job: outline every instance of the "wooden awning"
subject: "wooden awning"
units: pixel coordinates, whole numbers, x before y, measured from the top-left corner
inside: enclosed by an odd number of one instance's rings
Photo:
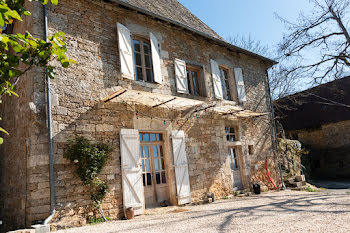
[[[101,100],[105,103],[110,102],[126,102],[132,104],[137,104],[147,106],[154,108],[165,108],[172,109],[180,111],[189,111],[187,110],[201,111],[206,109],[210,109],[218,114],[229,117],[232,116],[242,118],[256,117],[270,114],[267,112],[262,113],[258,112],[254,112],[243,108],[234,104],[221,101],[213,101],[208,103],[204,101],[164,94],[156,93],[134,90],[127,89],[120,87],[116,87],[118,89]]]

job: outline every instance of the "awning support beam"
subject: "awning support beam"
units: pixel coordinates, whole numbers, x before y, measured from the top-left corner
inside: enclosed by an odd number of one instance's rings
[[[212,108],[216,106],[216,104],[213,104],[213,105],[200,109],[194,111],[194,113],[201,111],[204,111],[210,108]]]
[[[237,110],[232,112],[222,114],[225,116],[226,115],[230,115],[240,112],[245,111],[245,109],[241,110]]]
[[[155,108],[170,102],[176,99],[176,97],[175,97],[171,99],[163,102],[159,104],[152,106],[152,108]]]
[[[104,103],[106,103],[110,101],[115,98],[119,97],[120,96],[126,92],[127,92],[127,90],[123,90],[123,91],[117,94],[113,94],[112,96],[108,97],[104,100],[103,99]]]

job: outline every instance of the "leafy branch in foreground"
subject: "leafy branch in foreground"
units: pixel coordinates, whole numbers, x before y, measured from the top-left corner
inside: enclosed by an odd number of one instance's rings
[[[13,96],[18,96],[16,93],[16,85],[20,79],[30,70],[35,67],[47,68],[49,77],[54,79],[55,75],[55,69],[56,67],[50,64],[51,61],[56,60],[65,68],[76,61],[67,58],[66,53],[67,51],[65,33],[59,32],[47,38],[47,41],[32,36],[29,32],[13,34],[9,31],[10,26],[19,21],[23,21],[22,15],[29,16],[32,14],[24,8],[25,0],[0,0],[0,76],[0,101],[4,95]],[[35,0],[45,5],[49,0]],[[58,0],[51,0],[51,4],[58,5]],[[8,134],[3,128],[0,128],[0,132]],[[3,144],[3,138],[0,136],[0,144]]]

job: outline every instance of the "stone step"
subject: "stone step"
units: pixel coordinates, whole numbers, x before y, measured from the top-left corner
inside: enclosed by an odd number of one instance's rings
[[[302,181],[298,182],[289,182],[287,183],[286,181],[286,185],[289,187],[300,187],[306,185],[306,182],[305,181]]]
[[[300,176],[296,176],[295,179],[296,181],[301,182],[305,182],[306,180],[305,179],[305,175],[298,175]]]

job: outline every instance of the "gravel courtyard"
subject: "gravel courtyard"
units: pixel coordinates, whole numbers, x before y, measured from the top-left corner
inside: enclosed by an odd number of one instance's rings
[[[264,193],[258,196],[244,197],[238,197],[209,204],[195,206],[159,208],[147,212],[146,215],[137,217],[132,220],[116,221],[78,228],[57,231],[60,233],[79,233],[102,232],[106,233],[119,232],[158,232],[160,233],[169,232],[250,232],[260,233],[261,232],[350,232],[350,190],[340,190],[334,191],[328,190],[321,192],[314,193],[297,191],[285,191]]]

